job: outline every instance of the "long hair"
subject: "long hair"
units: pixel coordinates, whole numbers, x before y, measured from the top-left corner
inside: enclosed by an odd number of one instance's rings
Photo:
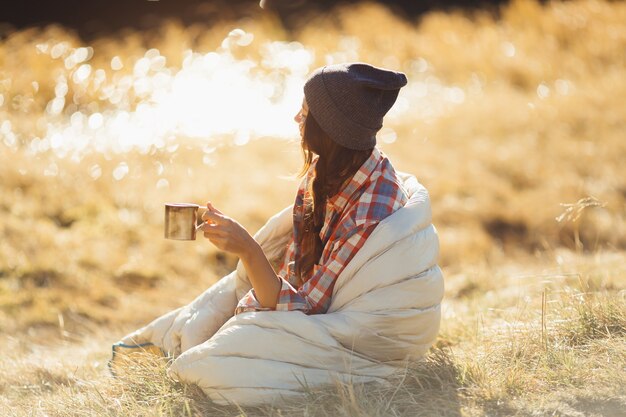
[[[310,168],[315,155],[319,155],[315,167],[314,178],[310,190],[312,201],[304,201],[304,218],[300,225],[298,237],[301,257],[295,260],[295,272],[301,283],[306,282],[311,276],[314,264],[318,263],[322,255],[324,243],[320,237],[320,232],[324,223],[327,200],[337,194],[341,189],[342,185],[354,175],[371,154],[372,149],[362,151],[349,149],[338,144],[329,137],[322,129],[311,113],[309,112],[306,118],[302,142],[302,148],[304,163],[299,175],[304,177]]]

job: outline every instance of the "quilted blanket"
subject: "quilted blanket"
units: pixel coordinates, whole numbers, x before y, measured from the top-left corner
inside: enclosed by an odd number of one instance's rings
[[[341,381],[355,383],[382,382],[409,362],[424,355],[436,338],[440,321],[440,305],[443,295],[443,277],[437,261],[439,247],[437,233],[431,221],[431,211],[427,190],[411,175],[399,174],[409,197],[408,203],[377,226],[364,245],[339,276],[333,291],[332,301],[327,314],[307,315],[297,311],[284,312],[276,311],[250,312],[232,316],[237,302],[251,287],[241,262],[236,270],[221,279],[189,304],[168,313],[122,339],[117,346],[156,345],[173,358],[168,372],[174,379],[199,385],[212,400],[220,404],[235,403],[243,406],[270,403],[285,397],[302,395],[303,388]],[[292,230],[292,212],[289,206],[270,219],[255,236],[269,259],[279,259],[283,254]]]

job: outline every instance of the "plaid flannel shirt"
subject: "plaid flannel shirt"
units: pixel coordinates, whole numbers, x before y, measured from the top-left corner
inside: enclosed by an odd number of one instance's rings
[[[396,175],[395,171],[390,162],[382,152],[375,147],[371,155],[339,193],[327,200],[324,224],[320,232],[320,237],[324,247],[319,263],[314,265],[310,278],[301,285],[295,274],[295,261],[300,255],[300,248],[297,244],[299,229],[298,225],[302,220],[306,204],[311,202],[310,185],[314,178],[314,163],[309,169],[298,189],[293,209],[294,223],[293,233],[280,269],[277,274],[282,284],[277,301],[276,310],[300,310],[307,314],[325,313],[329,307],[335,283],[339,275],[365,242],[379,222],[403,206],[407,201],[407,195]],[[252,288],[239,302],[234,314],[250,311],[272,310],[260,305]]]

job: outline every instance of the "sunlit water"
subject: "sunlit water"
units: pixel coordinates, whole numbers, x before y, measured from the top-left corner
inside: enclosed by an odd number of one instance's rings
[[[237,145],[244,145],[253,139],[266,137],[294,139],[299,134],[293,117],[300,107],[303,95],[302,88],[316,58],[314,51],[299,43],[275,41],[254,45],[254,34],[235,28],[215,51],[202,54],[187,49],[181,69],[168,67],[166,59],[157,49],[150,49],[136,62],[125,62],[124,57],[115,56],[110,63],[110,68],[94,68],[89,62],[94,52],[91,47],[70,48],[65,42],[36,44],[38,53],[48,54],[52,59],[63,60],[66,73],[56,78],[55,98],[49,101],[41,118],[45,126],[45,134],[40,137],[27,133],[14,131],[11,117],[15,115],[0,93],[0,109],[8,111],[8,118],[0,122],[0,143],[9,148],[27,145],[31,153],[52,153],[59,158],[69,158],[78,161],[91,152],[124,153],[134,149],[146,153],[156,150],[175,151],[180,138],[197,140],[206,148],[218,141],[230,141]],[[386,118],[386,126],[392,126],[404,120],[434,119],[465,100],[468,92],[459,87],[443,85],[429,70],[429,62],[419,57],[410,64],[409,84],[401,92],[397,102]],[[100,112],[78,111],[67,113],[69,82],[75,90],[95,88],[101,101],[107,102],[108,109]],[[348,56],[339,49],[351,39],[338,43],[338,52],[324,57],[327,63],[359,60],[358,49],[354,48]],[[257,60],[235,58],[234,49],[255,48]],[[385,143],[395,142],[397,135],[393,128],[386,127],[379,133],[379,140]],[[110,80],[106,75],[132,65],[132,74]],[[128,171],[128,166],[120,166],[113,174],[115,179],[122,179]],[[56,165],[52,164],[46,175],[56,175]],[[89,173],[96,179],[100,174],[97,167]],[[32,80],[35,91],[39,88],[38,80]],[[128,99],[130,92],[134,98],[132,105]]]

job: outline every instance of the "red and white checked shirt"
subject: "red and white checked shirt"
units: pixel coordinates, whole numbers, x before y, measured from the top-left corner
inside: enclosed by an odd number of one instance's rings
[[[396,175],[395,171],[387,157],[375,147],[371,155],[338,194],[328,199],[326,209],[324,224],[320,232],[323,250],[319,263],[314,265],[312,275],[304,284],[300,285],[295,273],[294,262],[300,255],[300,248],[296,243],[299,231],[298,225],[303,219],[304,205],[312,201],[309,184],[314,180],[315,160],[300,185],[297,193],[293,211],[294,225],[293,233],[278,275],[282,284],[275,309],[284,311],[299,310],[307,314],[325,313],[329,307],[334,286],[338,276],[362,246],[379,222],[403,206],[407,201],[407,194]],[[252,288],[239,302],[234,314],[243,312],[271,310],[260,305]]]

